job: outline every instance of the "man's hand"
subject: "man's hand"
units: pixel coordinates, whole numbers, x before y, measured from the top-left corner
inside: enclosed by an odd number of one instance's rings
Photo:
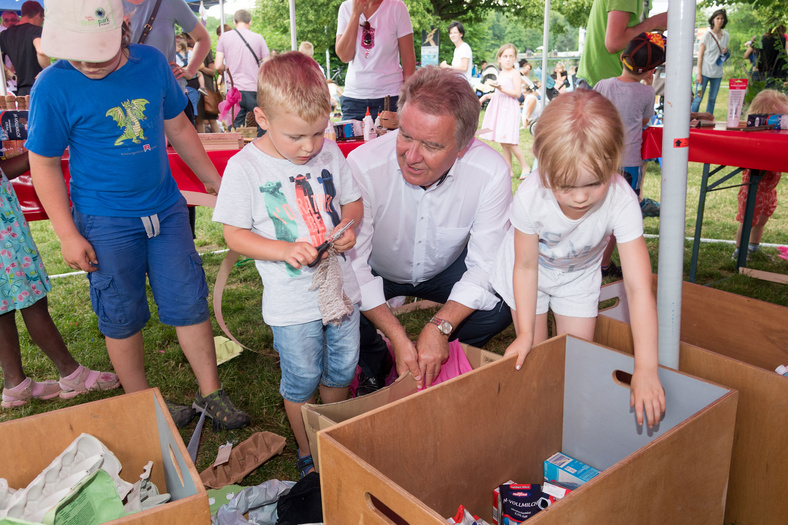
[[[423,377],[419,367],[418,354],[415,346],[407,335],[400,341],[390,340],[393,349],[395,354],[395,364],[398,377],[409,371],[417,383],[418,388],[422,388],[422,381]]]
[[[440,372],[441,366],[449,358],[449,350],[448,337],[442,334],[435,325],[427,324],[422,330],[416,345],[416,349],[418,353],[418,365],[423,378],[424,388],[429,387]]]
[[[311,244],[304,242],[287,243],[289,245],[285,248],[282,260],[294,267],[294,268],[299,269],[304,265],[311,263],[317,256],[317,251]]]
[[[91,244],[81,235],[77,234],[72,236],[61,238],[61,250],[64,260],[69,267],[87,272],[92,272],[97,270],[98,261],[94,250]]]

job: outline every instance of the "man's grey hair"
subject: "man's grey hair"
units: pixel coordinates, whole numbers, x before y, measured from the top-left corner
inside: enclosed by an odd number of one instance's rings
[[[246,24],[251,24],[251,15],[249,11],[245,9],[240,9],[235,12],[234,17],[234,21],[236,24],[240,22]]]
[[[418,106],[419,110],[434,116],[451,115],[456,119],[455,136],[456,144],[459,149],[463,149],[471,143],[478,128],[480,109],[480,104],[476,95],[465,77],[451,70],[428,66],[420,69],[404,83],[401,89],[398,104],[399,114],[409,102]]]

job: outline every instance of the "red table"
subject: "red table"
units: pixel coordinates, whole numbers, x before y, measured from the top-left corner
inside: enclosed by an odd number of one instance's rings
[[[34,190],[29,172],[16,178],[11,182],[20,202],[23,213],[28,221],[43,220],[48,218]],[[168,157],[170,168],[180,190],[184,191],[205,192],[203,184],[172,148],[168,148]],[[209,158],[216,167],[218,172],[222,175],[229,159],[240,150],[222,150],[207,152]],[[363,141],[354,141],[350,142],[339,142],[338,144],[343,154],[347,156],[350,151],[363,144]],[[61,160],[64,177],[67,183],[70,177],[67,153]]]
[[[788,130],[750,132],[730,130],[690,129],[688,151],[689,161],[703,163],[704,167],[699,198],[698,211],[690,270],[689,281],[694,283],[696,270],[706,194],[710,191],[741,186],[737,185],[716,188],[722,183],[741,172],[745,167],[751,170],[748,195],[743,222],[740,246],[739,255],[737,262],[737,268],[746,266],[747,249],[754,210],[758,184],[766,171],[788,172]],[[647,159],[662,157],[663,127],[648,127],[643,134],[642,158]],[[736,168],[709,185],[709,177],[726,167]],[[711,171],[709,166],[713,164],[719,166]]]

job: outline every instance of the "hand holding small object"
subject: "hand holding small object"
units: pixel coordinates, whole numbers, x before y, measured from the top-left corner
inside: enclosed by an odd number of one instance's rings
[[[352,225],[355,221],[351,219],[347,224],[333,232],[321,245],[316,248],[317,255],[312,262],[308,264],[309,267],[313,267],[317,265],[328,248],[348,230]]]

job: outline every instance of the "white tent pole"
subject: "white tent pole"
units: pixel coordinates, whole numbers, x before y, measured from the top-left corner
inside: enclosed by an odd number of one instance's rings
[[[686,190],[687,185],[689,120],[691,103],[689,90],[693,61],[695,10],[696,0],[670,0],[668,12],[668,33],[664,111],[664,123],[662,149],[662,176],[659,238],[657,303],[659,320],[659,361],[662,365],[677,369],[679,364],[679,348],[684,253]]]
[[[296,31],[295,4],[295,0],[289,0],[290,27],[291,37],[291,50],[298,50]]]
[[[219,2],[220,10],[220,21],[221,33],[225,32],[224,31],[225,19],[224,4],[224,0],[220,0]]]
[[[546,81],[548,73],[547,72],[547,57],[549,41],[549,27],[550,5],[550,0],[545,0],[544,17],[542,56],[542,63],[541,67],[542,71],[540,82],[541,82],[540,89],[540,94],[542,106],[543,108],[546,103]]]

